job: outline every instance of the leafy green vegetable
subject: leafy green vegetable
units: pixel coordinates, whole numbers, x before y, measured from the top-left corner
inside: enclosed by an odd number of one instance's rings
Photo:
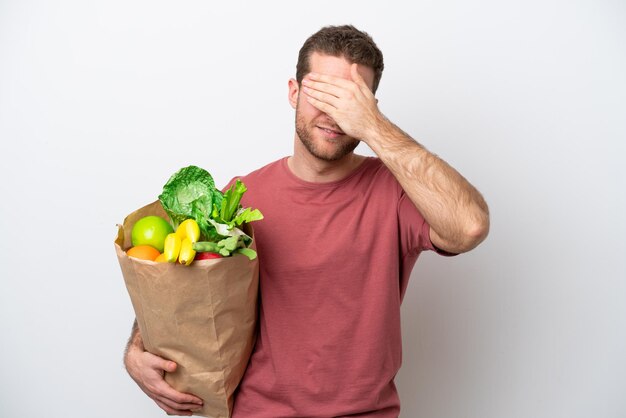
[[[224,256],[229,256],[234,252],[241,253],[252,259],[256,258],[256,252],[248,247],[253,240],[239,228],[245,223],[263,219],[263,215],[258,209],[242,208],[241,203],[242,196],[247,190],[246,186],[238,179],[224,194],[215,187],[214,181],[209,172],[196,166],[189,166],[181,169],[172,175],[164,187],[159,199],[163,207],[170,218],[172,225],[175,229],[186,219],[191,218],[196,220],[200,229],[201,241],[195,244],[211,249],[197,250],[217,252]]]
[[[257,209],[253,210],[249,208],[244,209],[239,211],[235,218],[231,221],[236,225],[239,226],[245,223],[263,219],[262,213]]]
[[[238,178],[235,183],[227,190],[225,194],[221,204],[220,217],[224,222],[230,222],[234,216],[239,206],[242,196],[248,189],[244,185]]]
[[[164,187],[159,199],[163,207],[170,218],[174,228],[176,229],[180,223],[186,219],[191,218],[196,219],[205,217],[206,212],[211,211],[214,205],[221,205],[223,197],[220,191],[215,188],[215,184],[211,175],[205,170],[196,166],[189,166],[181,169],[172,175]]]

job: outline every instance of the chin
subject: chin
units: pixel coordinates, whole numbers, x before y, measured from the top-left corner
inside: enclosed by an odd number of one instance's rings
[[[328,140],[324,139],[315,146],[309,147],[310,144],[304,143],[305,146],[313,156],[321,160],[330,162],[334,161],[338,161],[351,154],[358,145],[359,142],[355,140],[346,140],[336,139]]]

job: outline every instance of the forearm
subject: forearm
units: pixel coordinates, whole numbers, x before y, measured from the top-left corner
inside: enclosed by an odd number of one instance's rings
[[[440,158],[430,152],[389,121],[384,118],[370,134],[367,143],[394,175],[411,200],[431,227],[431,239],[436,246],[449,252],[458,253],[469,251],[476,246],[486,237],[489,227],[488,207],[482,196],[461,174]]]

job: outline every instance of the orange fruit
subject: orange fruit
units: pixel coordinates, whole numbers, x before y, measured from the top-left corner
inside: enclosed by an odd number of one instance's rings
[[[138,245],[128,249],[126,253],[130,257],[132,257],[145,260],[149,260],[153,261],[161,254],[158,250],[153,247],[149,245]]]
[[[165,263],[167,262],[167,258],[166,258],[164,253],[161,253],[154,261],[156,262]]]

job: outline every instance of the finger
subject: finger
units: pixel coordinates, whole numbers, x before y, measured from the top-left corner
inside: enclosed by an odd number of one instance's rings
[[[191,394],[185,393],[180,392],[171,387],[164,379],[160,383],[155,386],[153,391],[154,395],[162,400],[168,400],[172,405],[176,404],[181,405],[190,405],[201,406],[203,403],[202,399],[198,398],[198,397]]]
[[[190,410],[194,411],[202,408],[202,399],[190,394],[179,392],[174,389],[163,380],[160,384],[156,386],[152,392],[152,396],[154,400],[159,402],[173,410]]]
[[[371,95],[372,93],[369,86],[367,84],[361,75],[358,71],[358,66],[355,62],[351,66],[351,76],[353,81],[358,85],[362,92],[366,94]]]
[[[339,99],[333,95],[316,90],[307,87],[303,87],[303,92],[309,97],[311,97],[321,102],[326,103],[330,105],[335,108],[337,108],[339,104]]]
[[[311,96],[307,95],[305,95],[306,100],[312,105],[321,111],[327,114],[332,117],[336,108],[329,104],[323,102]]]
[[[186,410],[179,410],[175,408],[173,408],[165,404],[157,399],[155,399],[156,404],[162,409],[169,415],[190,416],[192,415],[192,411]]]
[[[353,89],[354,85],[353,81],[343,78],[333,76],[325,74],[313,73],[309,73],[307,77],[310,81],[324,83],[330,85],[335,86],[342,89]]]
[[[346,89],[330,83],[315,81],[309,78],[305,78],[302,82],[304,86],[304,88],[308,87],[308,88],[323,92],[338,98],[345,96]]]
[[[356,63],[352,63],[354,64],[351,64],[351,77],[354,82],[360,85],[365,84],[364,80],[358,71],[358,66]]]
[[[146,376],[145,383],[148,390],[156,397],[164,399],[169,399],[178,404],[190,404],[203,405],[203,400],[191,394],[189,394],[180,392],[171,387],[163,378],[163,371],[172,372],[176,370],[177,366],[175,362],[150,354],[147,358],[148,365],[153,369],[155,374],[151,376]]]
[[[156,401],[158,401],[172,409],[176,410],[195,411],[200,410],[203,406],[195,403],[183,403],[177,402],[169,398],[160,396],[157,396],[153,398]]]
[[[159,371],[163,371],[171,373],[175,371],[178,365],[174,362],[163,358],[146,351],[144,353],[147,366],[155,370]]]

